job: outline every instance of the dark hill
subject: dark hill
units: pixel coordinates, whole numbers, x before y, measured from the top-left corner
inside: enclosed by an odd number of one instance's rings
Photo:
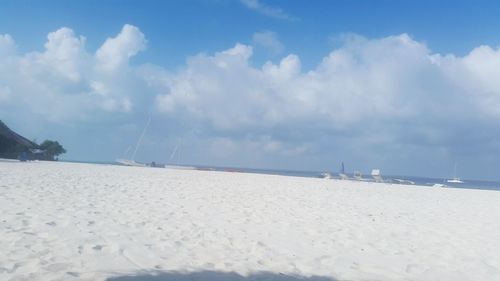
[[[7,158],[14,159],[18,158],[20,154],[24,152],[29,153],[31,149],[40,149],[39,145],[35,143],[16,133],[9,128],[0,120],[0,158]]]

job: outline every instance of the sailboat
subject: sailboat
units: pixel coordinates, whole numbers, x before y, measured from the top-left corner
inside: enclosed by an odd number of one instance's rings
[[[367,180],[362,177],[362,173],[359,171],[355,171],[353,175],[354,179],[360,181],[364,181]]]
[[[372,175],[374,181],[377,182],[384,182],[384,181],[381,175],[380,170],[381,169],[372,169],[371,175]]]
[[[328,179],[332,179],[333,178],[331,174],[328,172],[324,172],[320,174],[320,178]]]
[[[448,179],[447,182],[450,183],[465,183],[456,176],[457,165],[455,161],[454,170],[454,175],[452,179]]]
[[[151,121],[151,116],[149,116],[149,118],[137,142],[133,153],[131,159],[116,159],[116,162],[123,165],[127,166],[146,167],[147,165],[143,163],[136,162],[135,159],[136,154],[144,136],[149,125]],[[130,148],[126,151],[128,152]]]
[[[184,170],[195,170],[196,168],[197,167],[191,166],[184,166],[179,165],[179,156],[180,158],[179,148],[181,144],[181,139],[179,139],[170,156],[169,163],[171,164],[167,164],[166,163],[165,168],[171,169]],[[174,156],[176,159],[175,163],[174,160]]]
[[[339,174],[340,179],[345,180],[349,179],[349,178],[345,172],[344,165],[343,161],[342,163],[341,161],[341,168]]]

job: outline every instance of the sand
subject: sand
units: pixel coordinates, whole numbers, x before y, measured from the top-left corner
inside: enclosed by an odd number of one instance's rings
[[[84,164],[39,162],[25,163],[0,162],[0,280],[281,280],[484,280],[500,280],[500,192],[496,191],[439,188],[252,174],[205,171],[191,171]]]

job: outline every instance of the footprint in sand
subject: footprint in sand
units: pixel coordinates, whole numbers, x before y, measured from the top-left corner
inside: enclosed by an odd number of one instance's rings
[[[65,272],[69,275],[74,277],[78,277],[81,275],[79,273],[75,272]]]
[[[46,267],[45,269],[48,271],[53,272],[58,272],[66,269],[71,265],[67,263],[54,263],[56,264],[51,264]]]
[[[333,257],[328,255],[325,255],[321,256],[315,259],[315,262],[319,264],[321,264],[328,260],[332,258]]]
[[[416,264],[408,264],[406,267],[405,272],[406,270],[406,272],[411,274],[412,273],[418,272],[420,268],[420,266]]]

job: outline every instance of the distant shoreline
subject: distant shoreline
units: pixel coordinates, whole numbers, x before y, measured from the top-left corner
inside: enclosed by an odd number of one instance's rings
[[[469,180],[465,179],[463,184],[451,184],[446,182],[446,178],[439,178],[395,175],[382,175],[383,178],[387,180],[387,183],[400,184],[393,179],[397,179],[408,180],[416,183],[413,185],[430,187],[435,184],[445,184],[447,188],[477,189],[484,190],[496,190],[500,191],[500,182],[484,180]],[[199,170],[207,170],[222,171],[237,172],[261,174],[278,175],[311,178],[319,178],[323,171],[309,171],[291,170],[269,169],[246,168],[242,167],[226,167],[214,166],[182,164],[176,164],[176,166],[181,166],[194,167]],[[59,160],[59,162],[78,163],[122,166],[120,164],[114,161],[90,161],[68,160]],[[334,179],[339,179],[338,173],[332,172]],[[363,175],[364,178],[370,181],[372,179],[370,175]],[[352,173],[346,173],[350,178],[354,178]]]

